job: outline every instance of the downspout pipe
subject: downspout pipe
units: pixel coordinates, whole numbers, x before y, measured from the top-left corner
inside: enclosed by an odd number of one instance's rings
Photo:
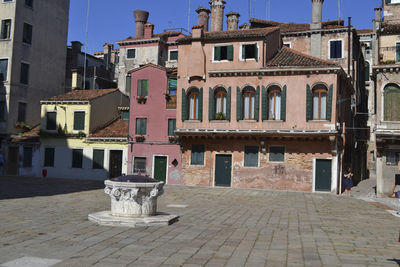
[[[348,72],[347,72],[349,77],[350,76],[351,62],[351,46],[350,48],[351,44],[351,17],[348,17]],[[353,78],[352,76],[352,83],[354,83]]]

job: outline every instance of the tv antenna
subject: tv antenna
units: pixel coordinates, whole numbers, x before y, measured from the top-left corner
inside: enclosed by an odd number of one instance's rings
[[[270,11],[271,5],[270,0],[266,0],[266,19],[269,20],[270,20]]]

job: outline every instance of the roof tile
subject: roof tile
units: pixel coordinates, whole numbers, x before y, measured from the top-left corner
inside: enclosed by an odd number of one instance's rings
[[[89,101],[102,96],[118,91],[118,89],[92,89],[90,90],[76,90],[60,95],[44,99],[43,101]]]
[[[92,134],[89,138],[93,137],[98,138],[104,137],[107,138],[125,138],[127,137],[129,133],[129,128],[128,130],[129,125],[129,121],[127,120],[122,120],[119,118],[103,128],[98,130]]]

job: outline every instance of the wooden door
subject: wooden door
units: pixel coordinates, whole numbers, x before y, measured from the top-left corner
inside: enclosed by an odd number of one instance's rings
[[[112,150],[110,151],[109,170],[109,177],[111,178],[118,177],[122,175],[122,154],[123,154],[121,150]]]
[[[316,160],[315,175],[315,191],[326,191],[330,192],[331,190],[331,160],[329,159],[318,159]]]
[[[167,165],[167,157],[163,156],[156,156],[154,162],[154,176],[153,178],[160,181],[166,181]]]
[[[215,186],[221,186],[230,187],[231,185],[231,180],[232,160],[232,156],[230,155],[216,155],[215,172]]]
[[[8,150],[8,157],[6,162],[7,164],[7,174],[10,175],[17,175],[18,173],[18,147],[9,147]]]

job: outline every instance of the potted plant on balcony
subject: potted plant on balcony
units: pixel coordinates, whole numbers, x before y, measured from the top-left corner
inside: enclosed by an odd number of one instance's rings
[[[218,120],[226,120],[226,117],[224,113],[222,112],[218,112],[215,117],[217,121]]]
[[[137,99],[138,103],[146,103],[147,97],[148,96],[138,96]]]
[[[144,142],[145,138],[145,136],[141,135],[139,136],[135,136],[136,143],[137,142]]]
[[[169,142],[172,143],[177,143],[178,141],[178,137],[174,136],[169,136],[168,139],[169,137]]]

